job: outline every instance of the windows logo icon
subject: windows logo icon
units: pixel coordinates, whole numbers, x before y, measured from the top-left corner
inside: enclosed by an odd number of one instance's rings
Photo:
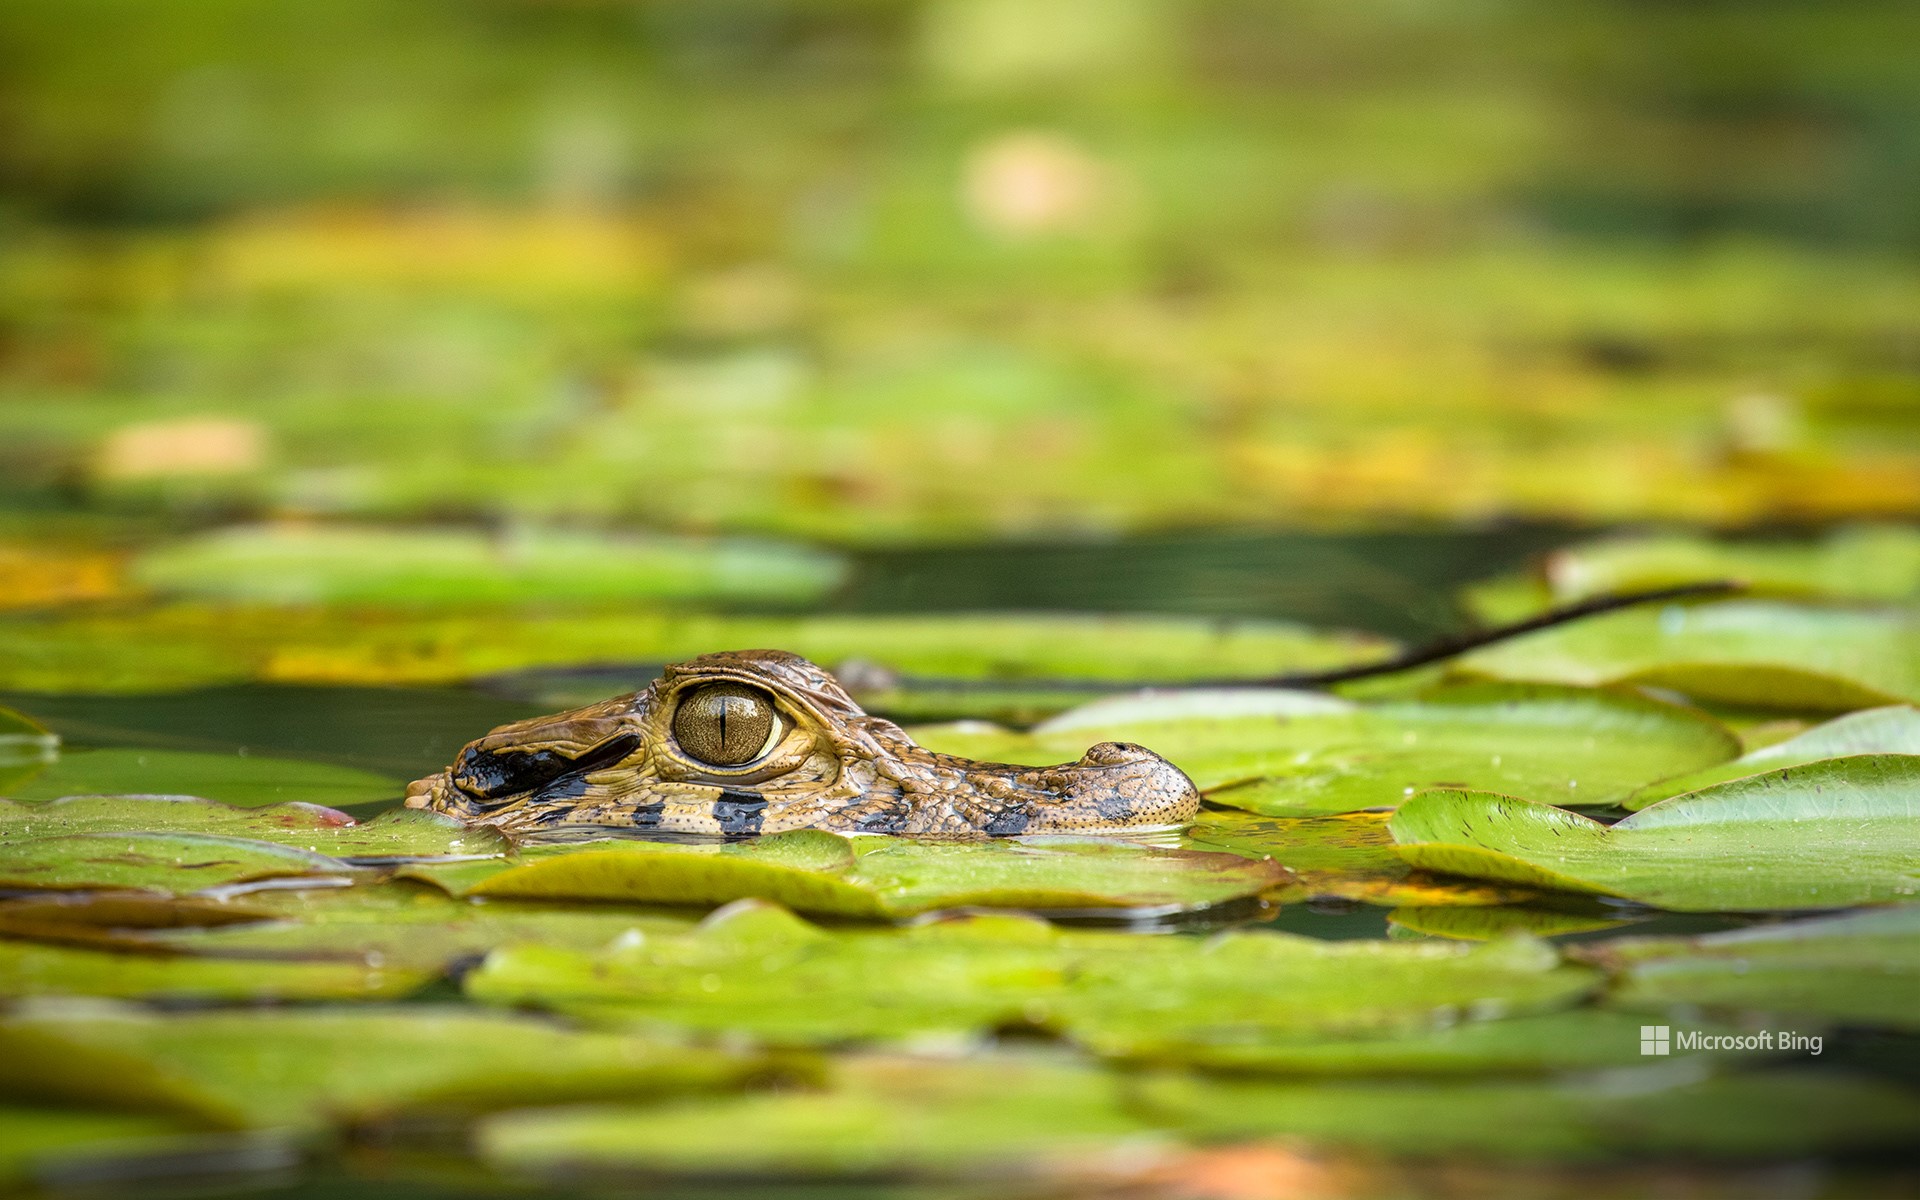
[[[1640,1052],[1643,1056],[1650,1055],[1666,1056],[1670,1054],[1670,1027],[1662,1025],[1642,1025],[1640,1029]]]

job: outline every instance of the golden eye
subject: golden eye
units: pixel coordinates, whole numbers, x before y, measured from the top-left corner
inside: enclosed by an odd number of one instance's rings
[[[759,689],[733,683],[710,684],[690,691],[680,702],[672,722],[672,733],[682,749],[697,760],[716,766],[739,766],[770,752],[784,728],[770,696]]]

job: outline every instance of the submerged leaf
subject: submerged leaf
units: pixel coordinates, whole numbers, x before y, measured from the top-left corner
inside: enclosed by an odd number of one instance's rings
[[[965,726],[924,727],[914,733],[930,749],[977,758],[1024,763],[1068,762],[1097,740],[1120,740],[1144,744],[1180,765],[1212,802],[1274,816],[1301,816],[1394,807],[1418,789],[1471,786],[1575,805],[1610,805],[1655,777],[1708,767],[1737,755],[1740,743],[1728,730],[1702,713],[1621,691],[1482,683],[1437,689],[1412,700],[1357,706],[1333,698],[1280,691],[1208,691],[1194,697],[1175,692],[1103,701],[1063,714],[1026,736]]]
[[[1865,710],[1839,717],[1789,738],[1756,749],[1738,758],[1711,768],[1671,778],[1641,789],[1623,803],[1630,809],[1641,809],[1659,800],[1736,779],[1829,758],[1873,754],[1920,755],[1920,711],[1906,704]]]
[[[1762,1012],[1920,1031],[1920,906],[1907,905],[1892,909],[1766,926],[1688,938],[1616,939],[1586,950],[1586,956],[1613,972],[1616,980],[1607,1002],[1630,1009],[1662,1010],[1679,1006],[1741,1012]]]
[[[441,1007],[379,1008],[157,1014],[112,1008],[58,1013],[37,1009],[0,1020],[0,1090],[191,1115],[229,1127],[316,1127],[430,1108],[466,1112],[525,1104],[635,1097],[732,1085],[763,1065],[759,1060],[708,1050],[664,1046],[624,1035],[569,1030],[535,1019]]]
[[[1920,610],[1828,608],[1771,601],[1742,601],[1627,609],[1533,633],[1475,651],[1458,660],[1461,671],[1495,678],[1585,684],[1630,683],[1672,689],[1705,701],[1762,709],[1838,712],[1920,700]]]
[[[256,805],[297,801],[330,804],[346,804],[397,798],[401,785],[392,779],[349,767],[303,760],[153,749],[111,748],[68,752],[24,782],[10,786],[5,794],[17,799],[43,799],[87,795],[173,795],[202,797],[238,805]]]
[[[1882,755],[1827,760],[1741,779],[1657,803],[1610,827],[1548,805],[1486,793],[1437,791],[1422,794],[1397,811],[1390,825],[1399,853],[1417,866],[1483,879],[1618,896],[1682,912],[1835,908],[1909,898],[1920,885],[1920,756]]]

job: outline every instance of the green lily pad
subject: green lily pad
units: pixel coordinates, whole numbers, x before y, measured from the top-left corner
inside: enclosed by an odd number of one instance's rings
[[[1466,1021],[1447,1026],[1364,1036],[1269,1036],[1155,1047],[1135,1056],[1142,1062],[1199,1067],[1219,1072],[1317,1076],[1362,1075],[1534,1075],[1643,1065],[1640,1016],[1584,1008],[1546,1014]],[[1716,1060],[1761,1051],[1682,1051],[1677,1056],[1710,1055]],[[1730,1026],[1701,1026],[1703,1031],[1717,1034],[1741,1032]]]
[[[232,883],[289,876],[343,874],[352,870],[347,863],[325,855],[251,839],[198,834],[130,832],[124,833],[85,833],[11,840],[0,846],[0,888],[142,888],[181,894]]]
[[[137,582],[161,592],[238,601],[292,604],[454,605],[568,602],[589,604],[646,601],[752,602],[790,604],[817,602],[844,580],[848,566],[839,555],[794,544],[749,540],[615,536],[570,530],[531,530],[501,538],[470,530],[288,525],[227,528],[147,550],[133,563]]]
[[[1869,709],[1839,717],[1797,735],[1754,750],[1730,762],[1649,785],[1624,801],[1625,808],[1639,809],[1666,798],[1733,780],[1828,758],[1873,754],[1920,755],[1920,710],[1902,705]]]
[[[151,749],[108,748],[66,752],[23,782],[9,786],[6,794],[16,799],[47,799],[85,795],[174,795],[197,796],[238,805],[256,805],[297,801],[330,804],[357,803],[399,797],[400,782],[353,768],[304,760]]]
[[[646,1107],[612,1106],[509,1112],[484,1119],[476,1136],[482,1157],[498,1167],[542,1173],[621,1170],[673,1175],[800,1178],[893,1176],[986,1178],[1006,1184],[1009,1175],[1150,1150],[1156,1140],[1151,1129],[1126,1111],[1109,1074],[1062,1062],[1003,1054],[966,1061],[872,1057],[841,1060],[823,1092],[786,1092]]]
[[[1633,924],[1636,918],[1599,912],[1571,911],[1525,905],[1506,904],[1476,907],[1424,905],[1396,907],[1387,917],[1393,927],[1431,936],[1470,941],[1483,941],[1520,934],[1542,938],[1606,930]]]
[[[1920,597],[1920,530],[1897,526],[1866,526],[1841,529],[1817,542],[1732,542],[1682,534],[1607,539],[1554,551],[1539,575],[1498,580],[1467,590],[1477,612],[1491,620],[1510,620],[1559,604],[1570,603],[1604,593],[1654,589],[1694,582],[1735,579],[1757,594],[1867,601],[1899,601]]]
[[[775,908],[728,909],[689,936],[617,944],[594,954],[526,944],[496,951],[464,981],[469,994],[490,1004],[543,1006],[578,1015],[678,1029],[747,1032],[780,1044],[963,1035],[1014,1023],[1049,1027],[1113,1055],[1178,1054],[1183,1045],[1243,1044],[1276,1035],[1425,1027],[1445,1017],[1545,1010],[1573,1003],[1599,979],[1593,970],[1566,964],[1539,943],[1510,942],[1478,947],[1434,943],[1330,942],[1267,932],[1226,934],[1209,941],[1056,929],[1024,917],[979,917],[896,930],[823,931]]]
[[[1586,684],[1639,684],[1672,689],[1704,701],[1762,709],[1838,712],[1920,700],[1920,610],[1909,608],[1829,608],[1773,601],[1743,600],[1623,610],[1520,637],[1464,655],[1456,667],[1464,672],[1503,679]]]
[[[41,770],[58,757],[59,738],[34,721],[10,709],[0,708],[0,789],[10,788]]]
[[[432,979],[433,973],[361,962],[277,962],[140,954],[0,940],[0,994],[12,998],[27,996],[87,996],[174,1001],[264,1001],[322,999],[365,1000],[397,998],[416,991]]]
[[[163,895],[144,891],[109,891],[73,892],[55,891],[0,900],[0,936],[83,946],[145,950],[156,946],[150,935],[161,930],[211,928],[269,920],[272,913],[204,897]]]
[[[695,921],[682,910],[639,910],[622,906],[571,906],[504,900],[462,901],[422,884],[395,883],[347,888],[263,892],[247,898],[251,921],[217,926],[184,926],[142,932],[140,945],[174,952],[237,957],[340,959],[437,972],[505,945],[528,944],[590,951],[618,941],[649,938],[686,931]],[[6,906],[0,906],[0,931],[5,929]]]
[[[1128,704],[1107,700],[1061,715],[1026,736],[968,726],[924,727],[913,732],[931,750],[1023,764],[1068,761],[1097,740],[1120,740],[1144,744],[1180,765],[1213,803],[1275,816],[1300,816],[1392,807],[1419,789],[1440,786],[1499,790],[1564,804],[1606,805],[1654,779],[1723,762],[1740,751],[1732,733],[1702,713],[1625,692],[1561,687],[1480,684],[1440,688],[1414,700],[1359,706],[1322,695],[1251,690],[1207,692],[1194,699],[1175,693],[1148,694]]]
[[[1534,894],[1528,889],[1477,883],[1417,870],[1395,852],[1385,813],[1355,813],[1310,817],[1267,817],[1236,810],[1208,811],[1182,835],[1182,845],[1199,850],[1220,851],[1279,862],[1292,872],[1292,880],[1266,897],[1280,905],[1327,896],[1381,905],[1502,905]]]
[[[73,834],[168,833],[238,837],[347,858],[390,859],[487,856],[505,853],[509,843],[492,829],[465,825],[443,814],[411,809],[390,810],[363,822],[335,810],[300,801],[246,808],[194,797],[107,796],[76,796],[48,802],[15,803],[0,800],[0,849],[24,839]]]
[[[204,1133],[198,1124],[164,1116],[42,1107],[0,1106],[0,1187],[58,1175],[62,1161],[99,1161],[208,1149]]]
[[[1900,1086],[1877,1080],[1782,1070],[1697,1080],[1695,1074],[1664,1067],[1609,1089],[1588,1082],[1368,1081],[1256,1082],[1167,1075],[1146,1081],[1132,1093],[1150,1112],[1197,1136],[1213,1138],[1286,1137],[1332,1148],[1420,1157],[1467,1155],[1504,1159],[1582,1160],[1667,1155],[1781,1159],[1822,1152],[1905,1148],[1920,1131],[1920,1101]]]
[[[1616,896],[1681,912],[1835,908],[1905,899],[1920,889],[1920,756],[1874,755],[1820,761],[1734,781],[1656,803],[1611,827],[1552,806],[1483,792],[1425,792],[1400,809],[1389,824],[1400,853],[1416,866],[1484,879]]]
[[[1616,977],[1607,1002],[1629,1009],[1662,1010],[1678,1006],[1816,1018],[1920,1032],[1920,905],[1759,927],[1689,938],[1616,939],[1584,950],[1585,956],[1609,969]]]
[[[752,896],[812,914],[874,918],[904,917],[939,908],[969,906],[1054,910],[1139,909],[1170,911],[1199,908],[1255,895],[1286,880],[1284,868],[1231,855],[1163,848],[1110,839],[1037,838],[928,842],[876,837],[853,840],[816,830],[802,830],[735,843],[657,843],[604,841],[528,852],[519,865],[412,868],[405,874],[430,880],[460,895],[714,905]]]
[[[717,650],[770,645],[792,650],[831,668],[857,658],[874,677],[888,673],[1009,681],[1057,678],[1116,681],[1269,675],[1341,665],[1385,654],[1389,644],[1370,636],[1320,632],[1290,623],[1140,616],[1089,617],[1046,614],[748,616],[674,611],[334,609],[176,603],[146,609],[0,615],[0,689],[47,692],[155,691],[257,679],[293,683],[448,683],[536,668],[632,663],[632,674],[608,679],[605,694],[646,686],[656,664]]]
[[[429,1108],[469,1112],[516,1105],[634,1097],[729,1086],[765,1065],[757,1059],[709,1050],[664,1046],[626,1035],[573,1031],[536,1019],[442,1007],[177,1013],[164,1015],[112,1008],[61,1012],[38,1008],[0,1021],[0,1091],[187,1114],[230,1127],[319,1127]]]

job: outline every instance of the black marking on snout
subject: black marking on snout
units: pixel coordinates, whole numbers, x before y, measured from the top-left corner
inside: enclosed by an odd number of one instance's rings
[[[997,813],[984,824],[982,831],[990,836],[1016,836],[1025,832],[1032,820],[1032,813],[1024,808],[1010,808]]]
[[[525,751],[486,751],[471,747],[463,752],[455,766],[454,779],[461,790],[478,799],[501,799],[536,791],[551,799],[576,798],[585,792],[584,782],[572,792],[562,790],[586,774],[618,763],[639,749],[642,739],[638,734],[624,734],[609,739],[572,758],[555,750]]]
[[[761,832],[768,803],[759,793],[748,790],[727,789],[713,804],[713,816],[720,826],[721,832],[728,836],[754,836]]]

